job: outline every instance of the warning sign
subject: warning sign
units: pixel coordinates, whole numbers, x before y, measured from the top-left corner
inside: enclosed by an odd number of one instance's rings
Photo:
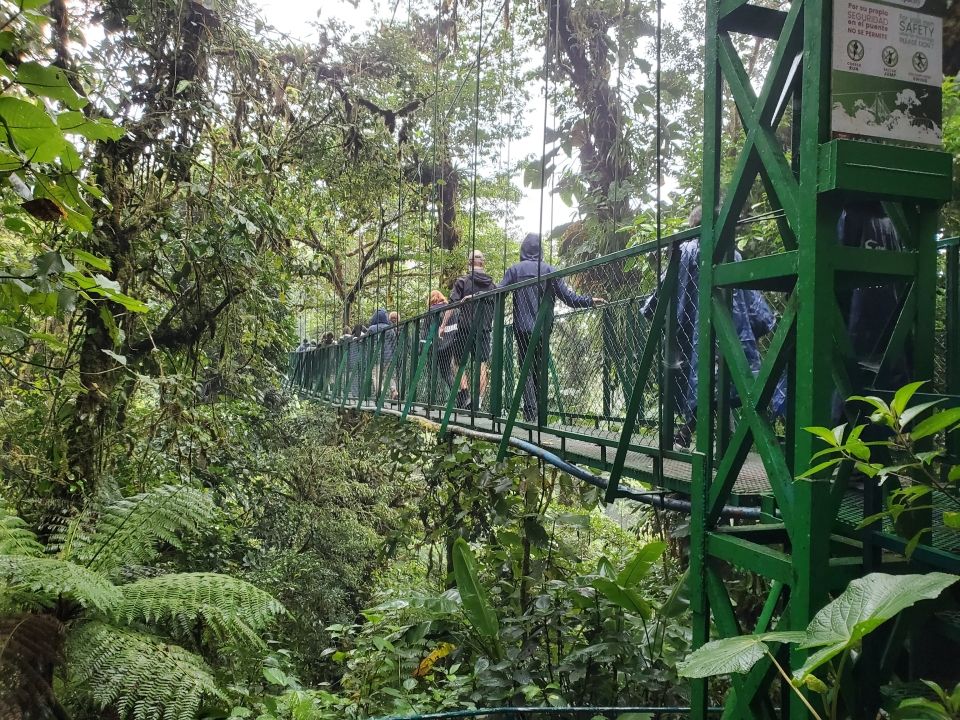
[[[930,0],[906,0],[884,3],[855,0],[835,0],[834,8],[832,84],[832,129],[835,135],[854,135],[934,145],[942,143],[942,6],[934,9]]]

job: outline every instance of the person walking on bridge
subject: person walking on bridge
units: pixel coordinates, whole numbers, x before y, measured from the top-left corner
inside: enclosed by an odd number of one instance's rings
[[[493,297],[488,297],[469,301],[461,308],[456,326],[453,348],[454,376],[462,364],[473,354],[475,362],[480,362],[479,392],[480,398],[484,397],[488,381],[488,363],[491,347],[491,331],[493,316]],[[468,272],[455,281],[450,297],[450,302],[455,303],[483,293],[488,293],[496,289],[496,283],[485,271],[485,258],[482,252],[474,250],[468,254]],[[471,407],[467,379],[464,375],[457,396],[457,407],[467,408]],[[440,337],[445,338],[455,309],[448,309],[444,314],[440,327]],[[473,326],[477,325],[473,345],[469,341]]]
[[[524,385],[523,398],[523,411],[525,420],[529,422],[537,421],[542,425],[546,425],[546,399],[542,382],[547,369],[544,339],[548,339],[553,317],[547,318],[547,324],[536,347],[531,347],[531,340],[542,297],[549,293],[571,308],[587,308],[605,304],[605,299],[576,294],[562,279],[557,278],[528,285],[513,292],[513,327],[517,348],[519,365],[523,364],[528,352],[534,352],[533,365]],[[556,270],[542,260],[542,242],[540,234],[528,233],[521,244],[519,262],[508,268],[499,287],[504,288],[524,281],[543,277]]]
[[[385,378],[396,348],[397,334],[396,326],[391,322],[387,311],[381,308],[376,311],[371,318],[367,333],[370,336],[380,335],[373,340],[375,355],[373,359],[372,386],[373,397],[377,398],[384,381],[387,380],[390,384],[391,397],[395,396],[395,383],[393,377]]]

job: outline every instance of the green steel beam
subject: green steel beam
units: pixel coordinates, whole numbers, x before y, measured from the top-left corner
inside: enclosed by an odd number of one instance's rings
[[[537,354],[536,350],[544,334],[544,327],[552,320],[554,304],[553,293],[546,293],[541,300],[534,326],[532,330],[527,353],[520,368],[514,393],[509,412],[502,431],[502,439],[499,446],[497,459],[499,463],[505,459],[517,414],[521,405],[526,379],[532,368],[534,358]],[[541,376],[541,382],[546,381]],[[546,353],[546,347],[542,350]]]
[[[818,182],[822,191],[845,189],[867,194],[879,199],[892,198],[896,199],[911,198],[937,202],[948,202],[952,196],[953,159],[950,153],[932,150],[921,150],[880,143],[841,139],[833,139],[819,146],[819,173]]]
[[[748,381],[753,375],[745,356],[729,310],[720,301],[714,299],[712,315],[715,331],[722,354],[731,367],[731,375],[741,400],[741,424],[748,423],[752,437],[762,459],[768,478],[785,518],[789,518],[793,513],[793,500],[794,494],[793,475],[786,464],[783,452],[770,421],[759,412],[765,405],[758,407],[755,403],[769,398],[779,377],[772,373],[785,363],[783,348],[788,347],[787,342],[793,323],[781,323],[778,329],[779,352],[767,358],[765,384],[761,389],[767,390],[755,400],[751,394],[753,381]],[[788,532],[792,529],[788,519]]]
[[[605,502],[612,502],[617,492],[631,439],[636,425],[636,421],[646,383],[644,383],[653,365],[654,356],[661,339],[661,330],[665,323],[666,313],[674,308],[679,265],[679,252],[676,246],[671,253],[665,279],[659,289],[659,296],[653,319],[650,325],[642,354],[632,386],[613,466],[609,478],[605,498]]]
[[[754,543],[741,537],[711,532],[707,537],[706,549],[710,556],[748,570],[764,577],[789,585],[794,583],[791,560],[789,555],[758,543]]]
[[[791,290],[796,279],[797,259],[797,251],[788,251],[782,253],[720,264],[714,268],[714,286],[719,287],[736,287],[753,289],[787,291]]]

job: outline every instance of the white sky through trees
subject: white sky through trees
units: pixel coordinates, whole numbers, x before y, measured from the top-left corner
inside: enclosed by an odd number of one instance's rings
[[[308,42],[317,37],[313,25],[318,21],[325,22],[334,18],[359,31],[374,20],[389,19],[393,5],[360,0],[355,8],[348,0],[300,0],[293,2],[286,0],[256,0],[262,9],[265,19],[279,31],[295,39]],[[540,156],[542,150],[543,134],[543,109],[542,88],[531,93],[536,100],[523,108],[525,115],[523,122],[526,132],[524,136],[513,140],[511,153],[514,161],[530,155]],[[538,219],[541,209],[541,191],[524,187],[520,174],[516,173],[512,183],[521,192],[521,199],[514,211],[514,226],[519,234],[518,242],[526,232],[537,231],[540,226]],[[558,198],[554,200],[553,225],[568,222],[575,213],[575,208],[568,208]],[[550,198],[546,197],[543,203],[543,228],[545,235],[550,229]]]
[[[315,25],[335,19],[358,32],[376,21],[388,21],[396,6],[394,2],[371,0],[274,0],[254,0],[260,6],[267,22],[282,33],[302,42],[309,42],[317,37]],[[524,187],[521,172],[515,172],[512,183],[519,190],[521,198],[514,210],[511,225],[518,242],[526,232],[536,231],[542,227],[545,235],[555,226],[569,222],[577,217],[576,207],[569,208],[557,196],[552,203],[548,192],[541,200],[541,190]],[[539,158],[543,148],[543,91],[542,82],[530,90],[531,102],[522,107],[524,135],[512,141],[511,153],[514,162],[527,157]],[[662,9],[664,25],[677,22],[681,4],[676,0],[664,0]],[[675,178],[665,177],[664,200],[670,191],[676,190]],[[542,62],[542,53],[530,47],[530,63]],[[405,15],[405,7],[398,10],[397,22],[402,22]],[[542,211],[542,225],[539,219]]]

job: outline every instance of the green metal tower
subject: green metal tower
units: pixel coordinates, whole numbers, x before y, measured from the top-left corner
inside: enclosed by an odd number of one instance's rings
[[[698,465],[695,469],[692,565],[695,645],[708,641],[712,622],[721,637],[763,631],[776,621],[780,629],[802,629],[824,603],[853,577],[876,568],[881,557],[866,543],[852,547],[833,534],[850,473],[842,471],[838,480],[803,481],[794,479],[810,467],[812,456],[823,447],[804,427],[830,425],[834,392],[844,395],[867,388],[885,390],[885,371],[908,352],[917,380],[933,376],[936,259],[935,238],[939,205],[950,196],[951,156],[934,149],[911,147],[881,139],[860,140],[840,137],[830,128],[837,98],[831,95],[836,63],[833,54],[833,0],[795,0],[783,11],[736,0],[707,0],[705,71],[704,207],[700,273],[698,424]],[[866,370],[855,362],[838,302],[838,289],[901,282],[908,292],[879,367]],[[741,348],[730,309],[730,295],[736,287],[783,293],[785,310],[755,380]],[[760,454],[773,491],[765,523],[744,529],[719,526],[718,517],[749,452]],[[881,200],[905,247],[901,252],[839,246],[836,225],[844,204],[853,200]],[[758,177],[773,209],[778,210],[783,252],[733,263],[736,224]],[[775,717],[770,691],[778,677],[770,662],[760,662],[749,675],[735,678],[725,717]],[[770,592],[755,628],[740,628],[723,577],[729,564],[769,578]],[[737,48],[737,35],[776,43],[769,69],[759,92],[752,84]],[[745,135],[729,183],[721,183],[721,138],[732,111],[737,113]],[[785,371],[791,400],[785,437],[779,437],[765,412],[776,385]],[[807,717],[807,710],[791,692],[783,692],[782,716]],[[696,682],[692,704],[702,718],[706,707],[706,682]],[[781,647],[779,658],[795,667],[803,658]],[[730,423],[730,397],[739,397],[739,423]],[[850,43],[850,60],[863,56],[863,47]]]

